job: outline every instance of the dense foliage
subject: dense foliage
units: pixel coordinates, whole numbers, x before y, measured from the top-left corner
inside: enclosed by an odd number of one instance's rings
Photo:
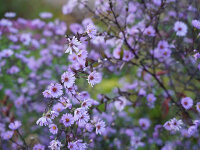
[[[93,8],[89,5],[87,0],[69,0],[62,8],[63,15],[68,15],[76,10],[80,13],[87,11],[86,17],[77,23],[72,23],[67,27],[66,23],[56,18],[49,12],[40,13],[40,17],[32,20],[18,18],[14,12],[7,12],[0,22],[0,111],[0,121],[1,149],[43,150],[47,149],[56,150],[84,150],[88,149],[101,150],[110,149],[114,150],[157,149],[168,150],[181,149],[196,150],[200,148],[199,132],[200,94],[199,74],[200,66],[200,46],[199,41],[200,19],[199,0],[95,0]]]

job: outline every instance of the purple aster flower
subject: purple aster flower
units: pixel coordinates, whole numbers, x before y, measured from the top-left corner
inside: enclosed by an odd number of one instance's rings
[[[63,85],[68,88],[72,87],[75,82],[75,78],[76,80],[75,75],[73,72],[69,71],[67,73],[67,71],[63,73],[61,77],[61,82],[65,84]]]
[[[190,126],[188,129],[188,133],[190,136],[194,134],[198,131],[197,127],[194,125]]]
[[[9,68],[7,72],[10,74],[15,74],[19,72],[21,70],[16,66],[11,66],[13,67]]]
[[[198,20],[192,20],[192,24],[195,28],[200,29],[200,21]]]
[[[58,112],[62,112],[65,108],[65,107],[62,103],[58,103],[54,105],[52,109],[54,111]]]
[[[3,140],[7,140],[11,139],[14,133],[14,131],[6,131],[1,133],[1,137]]]
[[[139,120],[139,124],[142,128],[144,130],[148,130],[150,126],[150,122],[149,119],[145,118],[140,118]]]
[[[76,53],[72,53],[71,55],[68,55],[68,60],[73,63],[77,62],[77,57],[78,57]]]
[[[167,58],[171,56],[171,50],[169,49],[164,49],[161,53],[163,58]]]
[[[12,130],[16,130],[17,129],[22,125],[20,121],[17,120],[9,124],[9,128]]]
[[[183,22],[177,21],[176,23],[175,21],[174,27],[174,31],[175,31],[177,36],[185,36],[187,33],[187,25]]]
[[[132,136],[131,139],[131,145],[135,148],[133,149],[137,149],[139,147],[144,146],[144,144],[141,140],[141,137]]]
[[[8,18],[14,18],[16,15],[16,13],[14,12],[6,12],[4,16]]]
[[[62,9],[62,13],[65,15],[66,15],[72,12],[74,8],[77,4],[77,2],[75,1],[68,1],[68,3],[64,5],[63,5]]]
[[[104,131],[105,133],[105,122],[101,120],[98,120],[95,124],[96,130],[96,134],[100,134],[101,135]]]
[[[33,150],[45,150],[45,146],[41,144],[36,144],[35,146],[34,144]]]
[[[195,61],[196,60],[200,58],[200,53],[198,52],[194,54]]]
[[[162,2],[161,0],[153,0],[153,3],[158,6],[160,6]]]
[[[85,62],[86,58],[87,58],[88,52],[85,50],[80,50],[78,54],[77,55],[77,59],[80,63]]]
[[[83,26],[77,23],[73,23],[70,25],[70,29],[72,33],[77,34],[77,33],[82,34],[84,31],[83,27],[81,27]]]
[[[80,115],[79,113],[78,121],[78,125],[81,127],[85,126],[89,121],[90,119],[89,113],[88,115],[87,111],[81,111]]]
[[[51,98],[52,96],[50,90],[46,90],[43,92],[43,96],[46,98]]]
[[[199,113],[200,111],[200,102],[197,102],[196,107],[196,109]]]
[[[119,47],[118,47],[114,49],[113,52],[113,57],[117,59],[120,59],[121,52],[121,48]]]
[[[127,99],[124,97],[122,96],[118,98],[119,99],[114,102],[115,107],[118,111],[122,111],[125,107],[127,103]]]
[[[122,59],[125,61],[131,61],[129,60],[133,59],[134,56],[132,52],[130,51],[124,50],[123,57]]]
[[[72,107],[72,105],[70,101],[67,97],[61,97],[59,100],[60,103],[66,108],[67,108],[71,109]]]
[[[78,148],[78,150],[86,150],[88,148],[86,143],[82,143],[84,142],[81,140],[77,140],[77,143],[76,141]]]
[[[85,109],[90,109],[88,108],[92,106],[92,102],[91,99],[86,99],[88,100],[84,100],[81,105],[81,107]]]
[[[13,55],[14,51],[13,53],[13,50],[9,49],[5,49],[1,52],[0,53],[0,57],[4,57],[7,58]]]
[[[65,115],[64,113],[61,119],[61,122],[66,126],[64,127],[68,127],[72,125],[73,123],[74,125],[74,118],[72,114],[66,113]]]
[[[56,111],[50,111],[49,114],[48,112],[46,116],[48,116],[52,119],[56,119],[54,118],[58,117],[59,113]]]
[[[58,129],[56,125],[55,124],[51,124],[50,123],[49,128],[50,133],[55,134],[59,133],[58,132]]]
[[[99,73],[95,71],[94,71],[90,73],[87,80],[88,80],[88,82],[93,88],[93,85],[100,83],[102,79],[102,75]]]
[[[52,120],[49,118],[45,116],[44,116],[40,118],[39,118],[36,123],[38,125],[42,126],[46,126],[50,124],[51,122],[52,124]]]
[[[147,95],[147,101],[150,103],[154,103],[156,100],[156,96],[155,98],[154,94],[151,93]]]
[[[150,36],[155,36],[155,30],[152,26],[150,26],[146,28],[145,27],[144,34]]]
[[[61,142],[57,140],[53,140],[50,142],[50,146],[47,146],[52,150],[60,150],[60,148],[64,145],[62,144],[61,143]]]
[[[65,52],[66,53],[70,53],[71,55],[73,50],[76,52],[80,51],[79,50],[79,48],[78,48],[81,44],[74,35],[72,39],[68,38],[67,41],[68,39],[68,47]]]
[[[87,123],[85,127],[88,132],[92,132],[94,128],[94,127],[91,123]]]
[[[182,120],[178,120],[175,118],[174,118],[170,120],[171,128],[171,130],[178,131],[183,127],[181,127],[183,124]]]
[[[168,42],[163,40],[164,41],[159,41],[157,48],[160,50],[163,50],[169,48],[169,46]]]
[[[85,111],[85,109],[81,108],[77,108],[76,110],[75,108],[74,115],[74,119],[77,120],[81,117],[81,113],[82,115]]]
[[[71,150],[78,150],[78,146],[76,141],[71,141],[73,142],[68,142],[68,149]]]
[[[182,106],[187,110],[191,108],[193,105],[193,100],[189,97],[184,97],[186,98],[182,98],[181,101]]]
[[[162,126],[167,130],[170,131],[171,129],[171,123],[172,122],[168,121]]]
[[[90,38],[91,38],[95,37],[96,33],[96,28],[93,24],[89,24],[88,26],[87,24],[86,31],[86,32]]]
[[[40,17],[44,19],[48,19],[53,17],[52,13],[48,12],[43,12],[39,14]]]
[[[85,100],[90,98],[90,96],[88,92],[86,91],[82,91],[81,94],[80,92],[78,96],[81,97],[78,99],[82,99]]]
[[[55,83],[51,83],[49,87],[48,86],[48,90],[49,90],[52,97],[56,98],[60,97],[63,93],[63,88],[61,84],[57,83],[53,84]]]

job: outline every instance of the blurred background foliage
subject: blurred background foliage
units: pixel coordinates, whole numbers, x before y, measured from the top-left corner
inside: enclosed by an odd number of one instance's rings
[[[68,2],[68,0],[0,0],[0,18],[3,18],[5,13],[8,12],[15,12],[17,15],[17,17],[23,17],[21,18],[31,19],[38,18],[40,12],[50,12],[53,14],[53,18],[58,18],[62,20],[64,20],[68,22],[72,22],[79,21],[81,17],[83,17],[85,13],[79,14],[81,13],[75,12],[69,15],[66,15],[66,16],[62,14],[62,5]]]

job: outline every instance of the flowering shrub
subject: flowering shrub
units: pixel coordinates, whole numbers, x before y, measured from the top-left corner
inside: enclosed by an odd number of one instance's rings
[[[71,150],[102,149],[131,149],[160,149],[165,150],[182,149],[192,149],[196,150],[200,148],[199,131],[200,122],[199,117],[200,108],[199,93],[200,88],[199,83],[200,55],[199,48],[199,33],[200,25],[198,0],[188,1],[164,0],[132,0],[96,0],[92,9],[86,0],[71,0],[61,8],[64,15],[70,14],[76,9],[81,12],[84,8],[91,17],[82,18],[82,22],[70,24],[67,31],[67,24],[57,19],[53,20],[53,14],[46,12],[40,13],[40,19],[28,20],[21,18],[15,19],[15,13],[9,12],[0,21],[0,33],[1,49],[0,53],[1,89],[1,107],[0,122],[1,144],[3,149],[27,149],[40,150],[49,149],[54,150],[67,149]]]

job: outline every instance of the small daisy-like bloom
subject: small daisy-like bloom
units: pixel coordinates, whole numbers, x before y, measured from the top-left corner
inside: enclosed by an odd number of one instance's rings
[[[12,130],[16,130],[17,129],[22,125],[20,121],[17,120],[9,124],[9,128]]]
[[[153,3],[158,6],[160,6],[162,3],[162,1],[160,0],[153,0]]]
[[[154,103],[156,100],[156,96],[155,98],[154,94],[151,93],[147,95],[147,101],[150,103]]]
[[[67,71],[63,73],[61,77],[61,82],[65,84],[63,85],[68,88],[72,87],[75,82],[75,78],[76,80],[75,75],[74,73],[70,71]]]
[[[182,127],[181,127],[183,124],[182,120],[178,120],[175,118],[174,118],[170,120],[171,125],[171,129],[175,131],[179,131]]]
[[[143,128],[141,129],[146,130],[150,127],[150,123],[149,119],[145,118],[141,118],[140,120],[139,118],[139,125]]]
[[[78,148],[78,150],[86,150],[87,148],[87,144],[85,142],[84,144],[82,140],[78,140],[76,141]]]
[[[89,99],[85,100],[84,100],[81,105],[82,108],[87,109],[92,106],[92,101]]]
[[[81,126],[81,127],[86,125],[90,119],[90,117],[88,113],[86,112],[88,111],[82,111],[80,115],[79,116],[78,121],[78,125]]]
[[[76,110],[75,108],[74,115],[74,119],[77,120],[78,120],[85,111],[85,109],[83,108],[77,108]]]
[[[186,98],[182,98],[181,101],[182,106],[187,110],[191,108],[193,105],[193,100],[189,97],[184,97]]]
[[[53,140],[50,142],[50,146],[47,146],[52,150],[60,150],[60,148],[64,145],[62,144],[61,143],[61,142],[57,140]]]
[[[14,18],[16,15],[16,13],[14,12],[6,12],[4,16],[8,18]]]
[[[164,49],[161,53],[163,58],[167,58],[171,56],[171,50],[169,49]]]
[[[50,90],[46,90],[43,92],[43,96],[46,98],[51,98],[53,96],[50,94]]]
[[[129,61],[134,58],[134,56],[132,52],[127,50],[124,50],[123,57],[122,59],[125,61]]]
[[[200,29],[200,21],[198,20],[192,20],[192,24],[195,28]]]
[[[96,130],[96,134],[100,134],[101,135],[105,130],[105,122],[101,120],[98,120],[95,124]]]
[[[131,139],[131,145],[135,148],[133,149],[137,149],[139,147],[144,146],[144,144],[141,140],[141,137],[132,136]]]
[[[73,140],[72,142],[68,142],[68,149],[71,150],[78,150],[78,146],[76,141],[74,142]]]
[[[50,124],[49,127],[50,133],[55,134],[59,133],[58,132],[58,129],[56,125],[54,124]]]
[[[14,133],[14,131],[6,131],[1,133],[1,138],[5,140],[7,140],[11,139]]]
[[[41,144],[36,144],[35,146],[34,144],[33,150],[45,150],[45,146]]]
[[[16,66],[12,66],[12,67],[8,69],[8,73],[11,74],[15,74],[19,72],[21,70]]]
[[[198,52],[193,55],[195,60],[199,59],[200,57],[200,53]]]
[[[49,87],[48,88],[50,92],[50,93],[52,96],[52,97],[56,98],[60,97],[63,93],[63,88],[61,84],[57,83],[53,84],[55,83],[51,83]]]
[[[78,54],[77,53],[77,58],[79,62],[80,63],[84,62],[86,59],[88,55],[88,52],[85,50],[80,50]]]
[[[63,111],[65,108],[65,107],[62,103],[58,103],[53,106],[53,111],[59,112],[58,113]]]
[[[51,119],[55,119],[55,117],[58,117],[59,113],[56,111],[51,111],[49,114]]]
[[[169,48],[169,46],[168,42],[163,40],[164,41],[159,41],[159,42],[157,46],[157,47],[159,50],[163,50]]]
[[[147,27],[144,31],[144,34],[150,36],[155,36],[155,29],[151,26]]]
[[[96,28],[93,24],[89,24],[88,26],[87,24],[86,31],[86,32],[90,38],[93,38],[96,34]]]
[[[0,54],[0,56],[8,58],[8,57],[12,56],[14,52],[10,49],[4,49]]]
[[[115,108],[119,111],[121,111],[125,108],[127,101],[125,97],[122,96],[117,99],[120,99],[114,102]]]
[[[113,57],[117,59],[120,59],[121,52],[121,48],[118,47],[114,49],[113,52]]]
[[[93,85],[100,83],[102,79],[102,75],[99,73],[95,71],[93,71],[93,72],[89,74],[88,79],[87,79],[89,84],[93,87]]]
[[[200,111],[200,102],[197,102],[196,107],[196,109],[199,113]]]
[[[94,127],[91,123],[87,123],[85,127],[88,132],[92,132],[94,128]]]
[[[184,22],[178,21],[174,24],[174,31],[175,31],[177,36],[185,36],[187,33],[187,26]]]
[[[44,19],[52,18],[53,17],[52,13],[48,12],[42,12],[42,14],[41,12],[39,16]]]
[[[197,131],[197,126],[193,125],[194,126],[190,126],[188,129],[188,133],[190,136],[197,132],[198,130]]]
[[[165,129],[170,131],[171,129],[171,122],[169,121],[167,121],[163,126]]]
[[[72,125],[73,123],[74,125],[74,118],[72,114],[66,113],[65,115],[64,113],[61,119],[61,122],[66,126],[64,127],[68,127]]]
[[[49,118],[45,116],[44,116],[40,118],[39,118],[36,123],[38,125],[42,126],[46,126],[50,124],[51,122],[52,124],[52,120]]]
[[[72,54],[72,52],[74,49],[76,53],[77,51],[78,53],[79,49],[78,47],[81,45],[80,40],[79,42],[75,36],[74,35],[72,39],[68,38],[67,41],[68,39],[68,47],[66,51],[65,52],[65,53],[69,53]]]

